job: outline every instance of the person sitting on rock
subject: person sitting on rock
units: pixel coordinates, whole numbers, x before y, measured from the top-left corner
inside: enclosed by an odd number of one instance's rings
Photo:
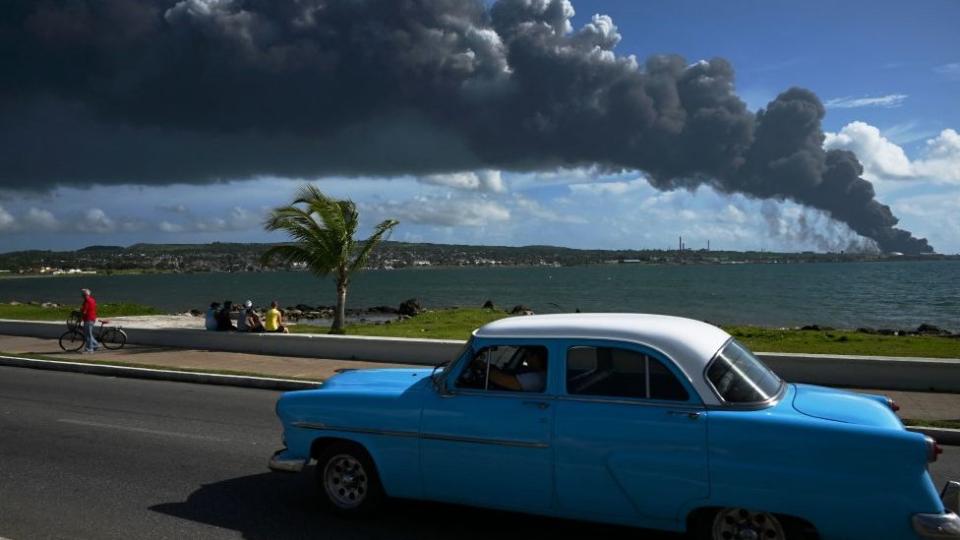
[[[233,324],[232,319],[232,302],[228,300],[224,301],[223,306],[217,314],[217,331],[227,331],[236,330],[236,328]]]
[[[218,317],[220,305],[218,302],[212,302],[205,314],[205,329],[209,331],[217,331],[219,326],[217,317]]]
[[[243,332],[264,332],[264,327],[259,316],[253,308],[253,304],[251,300],[247,300],[244,304],[244,308],[241,312],[240,316],[238,319],[237,330]]]
[[[288,333],[288,329],[282,324],[282,313],[278,308],[278,301],[272,301],[270,309],[265,313],[264,320],[264,328],[266,332],[283,333]]]

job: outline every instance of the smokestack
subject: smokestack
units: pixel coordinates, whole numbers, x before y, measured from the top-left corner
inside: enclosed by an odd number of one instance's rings
[[[921,253],[933,251],[926,241],[895,227],[899,220],[877,199],[855,155],[846,151],[823,151],[823,105],[812,92],[794,87],[782,93],[754,115],[735,93],[734,67],[721,57],[691,62],[677,55],[657,55],[642,61],[613,52],[622,37],[612,18],[598,14],[577,30],[572,27],[573,7],[568,0],[499,0],[488,7],[484,1],[302,0],[73,0],[69,2],[5,1],[0,34],[0,68],[5,82],[0,101],[0,190],[44,189],[63,184],[208,182],[228,178],[406,175],[484,169],[527,171],[596,166],[602,169],[643,171],[657,190],[690,189],[702,185],[759,199],[789,200],[821,210],[887,251]]]

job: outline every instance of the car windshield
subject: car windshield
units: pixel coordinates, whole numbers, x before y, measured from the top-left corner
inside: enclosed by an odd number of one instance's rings
[[[706,375],[723,400],[729,403],[753,403],[766,401],[777,395],[781,388],[783,381],[748,349],[735,340],[730,340],[708,367]]]
[[[459,359],[465,357],[465,352],[472,349],[473,338],[471,337],[465,344],[463,348],[455,355],[451,359],[435,365],[431,377],[435,387],[440,384],[441,380],[449,370],[450,366]]]

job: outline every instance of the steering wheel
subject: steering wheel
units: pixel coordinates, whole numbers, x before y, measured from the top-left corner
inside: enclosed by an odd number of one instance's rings
[[[460,377],[461,381],[471,386],[481,387],[486,375],[486,365],[482,362],[471,362]]]

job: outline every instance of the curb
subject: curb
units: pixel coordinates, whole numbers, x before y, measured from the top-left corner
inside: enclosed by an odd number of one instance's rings
[[[273,378],[167,370],[162,370],[111,365],[34,359],[0,355],[0,366],[59,371],[106,376],[229,386],[285,391],[317,388],[321,382]],[[960,429],[954,429],[916,426],[905,426],[908,430],[930,436],[943,445],[960,446]]]
[[[908,430],[930,436],[940,444],[950,446],[960,446],[960,429],[938,428],[932,427],[910,426],[906,426]]]
[[[321,382],[274,378],[245,376],[171,370],[162,370],[102,364],[33,359],[9,356],[0,356],[0,366],[17,367],[119,377],[219,385],[285,391],[317,388]]]

